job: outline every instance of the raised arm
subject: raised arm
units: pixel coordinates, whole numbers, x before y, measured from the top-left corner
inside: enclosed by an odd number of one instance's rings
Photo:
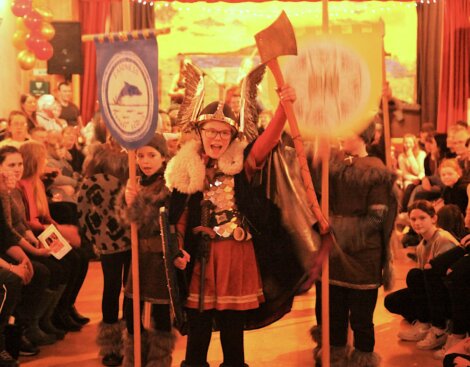
[[[274,116],[264,131],[254,144],[249,156],[249,160],[252,160],[256,167],[262,166],[270,151],[278,144],[286,121],[286,117],[282,103],[285,102],[294,102],[296,99],[296,94],[293,88],[286,84],[282,88],[278,93],[279,94],[280,102]]]

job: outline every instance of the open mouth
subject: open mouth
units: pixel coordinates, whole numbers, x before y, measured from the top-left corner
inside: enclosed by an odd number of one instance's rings
[[[213,153],[217,154],[221,152],[222,148],[222,145],[216,144],[211,144],[210,147]]]

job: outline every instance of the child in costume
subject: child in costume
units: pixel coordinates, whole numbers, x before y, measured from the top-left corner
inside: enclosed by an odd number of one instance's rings
[[[389,241],[396,213],[396,201],[392,194],[392,188],[395,178],[393,173],[387,169],[379,158],[369,156],[366,148],[372,141],[375,134],[375,124],[373,120],[362,133],[352,133],[342,139],[342,150],[331,156],[329,171],[329,185],[330,219],[337,241],[330,254],[329,261],[330,272],[329,277],[330,346],[332,367],[375,367],[379,365],[379,356],[374,352],[375,336],[373,317],[379,287],[383,284],[386,289],[390,286],[391,279],[390,268],[390,250]],[[320,364],[321,298],[321,284],[317,283],[316,317],[319,325],[311,329],[313,338],[319,344],[314,351],[315,358]],[[347,340],[348,326],[349,322],[354,335],[354,348],[351,352]]]
[[[129,222],[135,222],[138,228],[139,238],[140,301],[151,302],[154,329],[142,332],[142,365],[148,367],[170,367],[172,360],[172,352],[174,348],[176,337],[172,330],[169,296],[166,281],[159,221],[159,210],[161,206],[165,205],[169,192],[165,185],[163,174],[168,153],[164,137],[157,133],[151,141],[136,151],[136,158],[141,174],[136,190],[127,184],[125,192],[125,200],[127,204],[126,214]],[[134,365],[133,334],[133,315],[132,302],[128,301],[124,306],[128,337],[125,340],[123,365],[128,367]],[[128,279],[125,294],[129,299],[133,299],[132,280],[132,271]]]
[[[194,107],[203,103],[193,103],[191,93],[202,88],[193,88],[192,78],[187,76],[185,100],[180,110],[179,120],[187,123],[195,131],[196,139],[186,142],[168,165],[164,176],[168,186],[172,191],[170,203],[170,220],[176,227],[180,248],[186,250],[191,256],[191,262],[187,265],[188,257],[176,258],[175,265],[181,269],[187,267],[189,290],[184,300],[188,322],[188,336],[185,360],[180,365],[186,367],[208,367],[207,356],[214,320],[219,328],[223,354],[223,367],[246,367],[244,352],[244,330],[262,327],[278,319],[290,309],[292,295],[298,274],[299,266],[289,274],[280,273],[293,267],[289,256],[284,256],[285,263],[278,259],[283,256],[284,248],[274,239],[273,232],[279,228],[274,222],[268,223],[272,218],[268,211],[263,211],[260,197],[253,191],[253,179],[258,171],[263,167],[268,155],[278,143],[285,123],[284,109],[279,105],[274,117],[262,135],[251,144],[246,139],[256,128],[256,122],[251,125],[239,120],[228,105],[218,101],[210,103],[200,112]],[[293,87],[285,86],[278,93],[282,102],[294,102],[296,97]],[[205,234],[205,239],[198,238],[198,234]],[[242,108],[248,104],[248,100],[242,102]],[[201,85],[201,79],[194,84]],[[189,106],[189,113],[184,109]],[[274,307],[273,300],[278,302]]]
[[[121,225],[117,219],[116,195],[122,191],[128,179],[128,158],[119,145],[111,140],[104,144],[97,145],[89,155],[84,166],[84,179],[80,187],[77,203],[79,222],[83,241],[89,242],[100,257],[100,262],[103,274],[103,287],[101,307],[102,319],[98,326],[97,344],[99,345],[102,358],[102,364],[106,366],[116,366],[122,364],[122,325],[119,321],[120,300],[121,290],[127,280],[131,258],[131,248],[130,229],[128,223]],[[121,201],[121,209],[125,207],[125,203]]]

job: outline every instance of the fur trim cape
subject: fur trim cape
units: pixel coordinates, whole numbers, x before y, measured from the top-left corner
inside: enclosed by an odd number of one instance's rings
[[[184,145],[176,155],[170,161],[165,172],[165,180],[169,189],[171,190],[175,189],[184,194],[193,194],[204,189],[205,173],[205,165],[201,153],[201,143],[196,140],[191,140]],[[244,140],[235,139],[229,146],[222,156],[218,161],[218,167],[225,175],[235,175],[242,171],[244,163],[244,150],[247,146],[247,142]]]

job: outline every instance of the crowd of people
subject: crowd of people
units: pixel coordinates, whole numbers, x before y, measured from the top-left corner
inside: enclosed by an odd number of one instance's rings
[[[176,339],[165,272],[159,215],[161,207],[167,208],[179,251],[172,264],[185,275],[187,287],[181,289],[186,317],[184,330],[188,335],[184,367],[208,366],[207,354],[214,325],[220,332],[225,367],[246,367],[243,343],[244,330],[262,327],[282,317],[289,310],[294,294],[301,288],[302,270],[298,260],[281,241],[293,240],[284,229],[275,208],[253,183],[278,143],[293,146],[292,139],[284,130],[285,116],[282,104],[296,102],[295,90],[287,85],[278,91],[280,102],[276,112],[257,108],[255,122],[260,137],[249,142],[240,127],[241,94],[234,88],[228,101],[210,103],[185,127],[176,119],[186,97],[182,78],[171,97],[172,103],[168,111],[160,111],[157,132],[150,141],[136,151],[138,182],[129,182],[127,155],[108,133],[99,113],[86,125],[81,121],[79,109],[71,102],[71,86],[66,82],[57,85],[57,95],[23,96],[6,121],[0,144],[0,282],[0,366],[18,366],[18,356],[36,355],[41,346],[56,343],[69,332],[79,332],[90,320],[75,309],[76,298],[86,277],[89,261],[99,259],[103,273],[102,314],[97,339],[103,366],[134,366],[134,329],[130,222],[137,223],[139,243],[140,303],[151,303],[151,329],[142,326],[142,366],[170,366]],[[435,350],[435,357],[443,360],[444,366],[453,366],[458,358],[470,361],[470,291],[469,236],[470,130],[462,120],[450,127],[445,135],[435,132],[432,124],[423,124],[421,135],[406,134],[390,169],[385,165],[381,122],[375,119],[363,132],[343,139],[332,152],[330,166],[330,220],[338,242],[330,251],[330,341],[332,366],[376,367],[381,361],[374,349],[375,342],[373,318],[379,287],[392,288],[392,261],[391,236],[399,238],[417,264],[407,275],[406,288],[389,293],[385,299],[386,309],[405,318],[398,336],[401,340],[415,342],[417,348]],[[52,224],[73,248],[58,260],[38,237]],[[321,285],[317,284],[316,324],[310,332],[317,343],[314,354],[317,365],[321,365]],[[354,334],[354,344],[349,347],[347,333],[349,324]],[[311,166],[311,174],[316,182],[320,168]]]

